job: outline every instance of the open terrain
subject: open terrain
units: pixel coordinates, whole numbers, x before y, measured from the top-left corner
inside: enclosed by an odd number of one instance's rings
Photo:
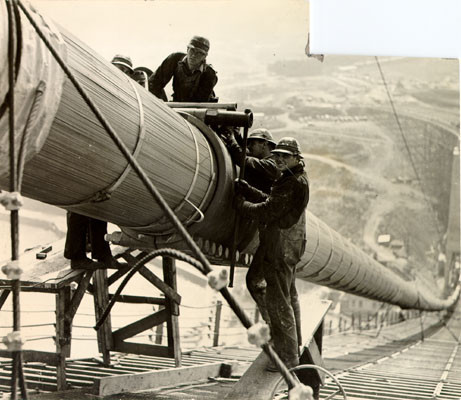
[[[453,148],[458,145],[459,125],[459,90],[457,61],[424,59],[358,57],[326,56],[324,64],[312,59],[287,60],[269,65],[267,73],[238,80],[241,84],[223,87],[225,96],[234,99],[243,107],[253,108],[255,114],[255,126],[264,126],[272,131],[276,140],[288,135],[298,139],[303,150],[311,185],[310,211],[368,253],[386,261],[390,268],[400,271],[411,279],[415,276],[422,282],[433,282],[436,278],[436,250],[446,230]],[[404,253],[396,255],[386,247],[378,245],[377,239],[382,233],[404,242]],[[384,75],[379,74],[378,62]]]
[[[250,108],[255,114],[254,127],[261,126],[269,128],[277,139],[286,136],[293,136],[300,140],[311,184],[310,211],[348,239],[370,254],[387,260],[389,267],[429,284],[436,278],[435,260],[437,246],[446,228],[452,150],[457,143],[459,126],[458,63],[448,60],[415,60],[392,58],[381,61],[387,86],[394,105],[394,111],[373,57],[327,57],[323,64],[306,58],[273,63],[263,72],[243,72],[221,79],[217,89],[222,101],[238,102],[239,109]],[[21,212],[20,249],[44,245],[63,237],[65,233],[65,211],[35,202],[28,202]],[[215,306],[193,301],[194,286],[180,282],[181,293],[187,298],[190,290],[190,312],[183,313],[182,325],[191,346],[210,343],[210,323]],[[228,332],[220,337],[223,344],[246,342],[243,329],[228,308],[223,309],[223,326]],[[298,283],[302,304],[308,304],[313,297],[328,297],[336,299],[342,294],[304,282]],[[377,243],[377,236],[385,233],[404,242],[406,257],[399,257]],[[245,289],[243,269],[236,273],[236,284],[233,292],[252,314],[254,306]],[[2,261],[9,257],[9,216],[2,211],[0,225],[2,237],[0,252]],[[216,302],[216,298],[204,296],[208,302]],[[198,315],[199,310],[205,310],[206,315]]]

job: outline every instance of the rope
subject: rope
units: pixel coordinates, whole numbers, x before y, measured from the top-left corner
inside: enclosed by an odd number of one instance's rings
[[[18,71],[21,62],[22,54],[21,50],[22,48],[22,29],[21,24],[16,24],[16,35],[17,47],[16,45],[17,50],[15,56],[15,71]],[[9,92],[7,92],[3,101],[0,107],[0,117],[1,119],[8,108],[8,104]],[[14,5],[14,12],[16,20],[20,21],[19,13],[17,9],[16,5]],[[10,11],[7,6],[8,14]],[[17,76],[16,74],[15,79],[16,83]]]
[[[189,130],[194,141],[196,153],[196,167],[195,169],[193,178],[188,191],[185,196],[182,202],[174,209],[175,213],[179,212],[186,202],[188,202],[192,204],[189,200],[189,196],[190,196],[196,183],[197,178],[199,173],[200,158],[200,154],[196,137],[192,129],[190,124],[186,121],[184,121]]]
[[[55,337],[53,336],[41,336],[39,337],[26,337],[26,339],[28,342],[42,340],[51,339],[55,339]]]
[[[9,87],[8,96],[9,118],[9,152],[10,174],[10,192],[17,192],[17,173],[15,159],[15,132],[14,91],[15,78],[16,74],[14,63],[14,55],[15,51],[14,46],[14,29],[15,23],[13,14],[14,12],[15,3],[7,0],[8,18],[8,79]],[[17,210],[11,210],[11,230],[12,260],[18,260],[18,247],[19,243],[18,230],[18,214]]]
[[[127,79],[134,91],[138,102],[139,112],[139,127],[138,138],[133,153],[133,157],[137,157],[141,149],[141,147],[145,134],[144,113],[144,109],[142,101],[136,86],[136,83],[131,79],[128,76]],[[103,191],[110,195],[123,181],[131,170],[129,163],[123,172],[117,180],[107,188]]]
[[[14,88],[19,65],[15,65],[14,60],[18,58],[15,55],[15,39],[19,49],[21,33],[19,16],[16,1],[6,1],[8,13],[8,79],[9,87],[8,96],[9,118],[9,145],[10,179],[10,192],[18,192],[18,182],[15,155],[15,129]],[[11,385],[11,399],[17,400],[17,387],[18,381],[23,398],[27,400],[28,396],[24,376],[22,355],[21,351],[13,351],[13,366]],[[11,241],[12,261],[19,260],[19,214],[18,210],[11,210],[10,215]],[[20,331],[20,289],[19,279],[14,279],[11,284],[11,288],[13,293],[13,327],[14,331]],[[16,38],[14,31],[16,26]]]
[[[344,389],[336,377],[328,370],[320,366],[307,364],[303,364],[292,368],[289,370],[292,372],[297,371],[301,371],[307,369],[312,369],[320,371],[327,375],[335,382],[338,387],[338,391],[333,394],[328,396],[328,398],[324,400],[332,399],[337,395],[335,394],[341,393],[343,396],[344,400],[347,400],[347,395]],[[272,394],[273,399],[275,395],[279,384],[280,384],[281,380],[281,378],[276,385],[276,386]]]
[[[203,221],[204,215],[201,210],[205,204],[208,199],[208,196],[213,186],[213,182],[215,181],[216,174],[214,170],[214,166],[213,162],[210,162],[210,166],[211,168],[210,173],[210,177],[207,188],[203,196],[201,203],[196,207],[191,201],[187,200],[189,204],[193,207],[200,216],[199,220],[193,220],[194,215],[191,215],[189,219],[185,221],[185,225],[192,221],[196,223]],[[213,153],[208,140],[205,140],[205,144],[208,151],[209,157],[211,161],[213,158]],[[188,125],[189,130],[192,132],[191,125],[192,122],[186,119],[184,114],[179,113],[184,117],[184,120]],[[195,136],[194,139],[195,141]]]
[[[89,197],[76,203],[68,204],[53,204],[58,207],[73,207],[85,204],[102,202],[110,199],[112,194],[120,185],[125,179],[131,170],[130,162],[128,163],[118,178],[105,188],[98,191]],[[141,149],[145,133],[144,109],[142,101],[137,88],[138,84],[126,75],[126,78],[132,87],[138,103],[139,111],[139,125],[138,136],[132,156],[136,159]]]
[[[108,305],[97,322],[94,328],[98,330],[101,326],[109,314],[115,303],[118,299],[121,293],[129,281],[140,268],[144,266],[144,264],[159,256],[166,256],[174,258],[183,261],[187,262],[195,267],[203,273],[202,265],[198,263],[195,259],[179,251],[171,249],[162,249],[160,250],[156,250],[150,253],[139,260],[135,264],[128,273],[127,273],[111,299]]]
[[[22,185],[23,171],[25,162],[26,154],[26,149],[29,143],[29,135],[34,121],[36,120],[41,100],[46,88],[46,84],[44,81],[40,81],[38,86],[37,86],[32,106],[30,110],[24,130],[19,151],[18,160],[18,177],[17,182],[19,193]]]
[[[21,310],[22,313],[53,313],[56,311],[54,310]],[[10,312],[13,310],[9,309],[2,309],[0,312]]]
[[[189,204],[196,211],[183,223],[187,225],[190,222],[195,222],[197,223],[203,221],[204,215],[200,208],[203,206],[203,202],[207,199],[207,196],[212,185],[213,179],[211,179],[201,203],[198,207],[193,204],[189,199],[189,198],[192,193],[196,183],[200,168],[200,153],[198,143],[195,135],[189,122],[183,119],[185,126],[189,129],[195,145],[196,155],[196,164],[193,178],[189,188],[183,199],[180,202],[172,211],[176,214],[183,208],[185,204]],[[165,224],[165,215],[153,222],[142,226],[126,226],[125,229],[139,230],[143,231],[152,228],[157,228],[158,224]],[[173,233],[175,229],[174,227],[168,230],[163,230],[161,234],[165,235]],[[199,215],[199,219],[194,221],[193,218],[197,212]],[[211,157],[211,151],[208,145],[209,152]],[[213,172],[210,176],[214,177]]]
[[[42,324],[36,324],[22,325],[23,328],[38,327],[48,326],[52,326],[56,324],[52,323],[44,323]],[[12,326],[0,326],[0,328],[7,329],[12,328]]]
[[[193,306],[185,305],[181,304],[181,306],[186,308],[193,309],[213,309],[217,307],[215,305],[207,306]]]

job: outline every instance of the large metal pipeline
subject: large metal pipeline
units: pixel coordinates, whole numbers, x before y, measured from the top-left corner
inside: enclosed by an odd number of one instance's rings
[[[23,48],[19,51],[21,60],[15,90],[17,102],[25,105],[16,116],[16,148],[20,149],[23,135],[28,131],[27,160],[23,175],[23,195],[76,212],[112,222],[135,234],[166,235],[172,228],[128,164],[71,83],[62,73],[25,18],[21,20]],[[40,24],[66,61],[71,70],[118,134],[183,223],[194,231],[198,227],[199,234],[207,226],[206,236],[225,242],[229,235],[230,228],[219,223],[233,218],[232,208],[222,206],[231,196],[233,173],[232,163],[223,145],[214,132],[195,118],[181,116],[63,29],[54,27],[49,21]],[[1,122],[1,131],[0,184],[6,189],[8,166],[7,112],[3,112]],[[2,75],[0,97],[3,101],[8,90],[6,49],[8,41],[5,5],[2,1]],[[33,119],[27,121],[39,82],[45,82],[45,90]],[[200,219],[199,210],[205,214],[205,221],[199,225],[193,222]],[[39,70],[35,74],[36,66],[41,66],[48,75]],[[41,17],[34,12],[35,20],[40,21]],[[40,118],[46,119],[46,124],[41,122]]]
[[[14,89],[21,106],[15,117],[17,149],[23,147],[27,160],[23,173],[22,193],[28,197],[113,223],[121,227],[122,233],[117,237],[118,243],[141,248],[175,247],[184,249],[184,245],[124,158],[40,41],[24,16],[21,20],[22,45],[18,48],[19,69]],[[170,206],[195,237],[226,247],[232,238],[234,212],[232,207],[233,181],[236,174],[227,151],[213,130],[191,112],[172,110],[62,28],[57,28],[33,11],[33,16],[47,36],[65,58],[69,67],[165,198]],[[306,215],[308,238],[306,250],[297,268],[297,276],[302,279],[358,295],[408,308],[441,310],[452,306],[459,295],[459,289],[448,299],[437,298],[432,291],[421,287],[381,265],[307,211]],[[1,2],[0,53],[1,57],[0,82],[0,188],[8,189],[8,125],[6,95],[8,90],[7,69],[7,23],[5,3]],[[252,254],[258,241],[249,221],[239,233],[241,253]],[[37,101],[37,88],[44,85],[46,89]]]

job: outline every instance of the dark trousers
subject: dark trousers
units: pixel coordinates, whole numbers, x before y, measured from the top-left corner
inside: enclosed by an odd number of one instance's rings
[[[86,251],[87,235],[91,246],[92,258],[101,261],[111,256],[110,244],[104,240],[104,237],[107,232],[107,222],[99,220],[72,212],[67,212],[67,231],[64,255],[66,259],[81,259],[86,257]]]
[[[300,325],[300,308],[295,283],[295,266],[287,263],[280,241],[280,231],[276,227],[260,233],[260,243],[246,277],[248,290],[257,304],[263,318],[270,326],[275,349],[282,360],[286,362],[292,361],[298,357],[298,344],[302,344]]]

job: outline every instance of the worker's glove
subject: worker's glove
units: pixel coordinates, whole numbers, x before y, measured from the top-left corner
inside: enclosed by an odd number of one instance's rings
[[[217,130],[217,132],[220,137],[224,143],[227,147],[232,147],[235,143],[233,128],[234,127],[226,126],[220,126]]]
[[[221,126],[218,128],[218,132],[221,137],[225,139],[229,139],[229,138],[233,137],[233,127],[227,126]]]
[[[245,199],[242,195],[238,194],[233,198],[233,207],[238,211],[242,211],[244,208]]]
[[[233,132],[233,137],[238,144],[242,147],[243,147],[243,138],[241,134],[240,128],[238,127],[234,127]]]
[[[236,179],[234,182],[234,190],[236,194],[237,195],[241,195],[245,197],[249,193],[251,193],[251,186],[244,180],[240,179]]]

